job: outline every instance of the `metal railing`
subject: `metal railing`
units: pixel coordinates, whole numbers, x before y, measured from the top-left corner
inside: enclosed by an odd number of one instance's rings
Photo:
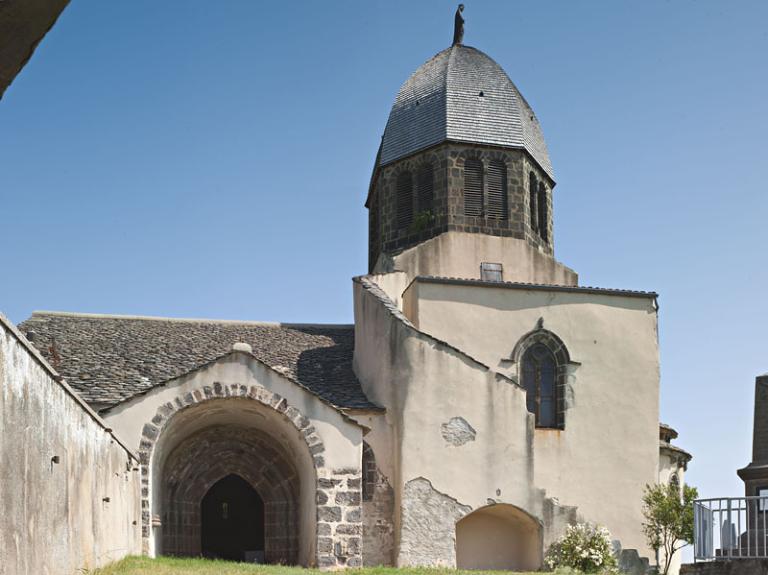
[[[702,499],[694,501],[694,561],[702,561],[749,558],[768,558],[768,497],[747,497]]]

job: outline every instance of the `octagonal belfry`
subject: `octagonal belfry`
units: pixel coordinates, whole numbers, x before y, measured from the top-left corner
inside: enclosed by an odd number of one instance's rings
[[[369,272],[379,272],[402,268],[394,261],[402,252],[447,232],[455,232],[521,240],[537,252],[550,258],[554,255],[552,193],[555,184],[552,167],[540,125],[532,109],[500,66],[480,50],[455,43],[419,67],[402,86],[392,107],[375,163],[366,205],[369,209]],[[562,283],[575,283],[575,274],[561,279]]]

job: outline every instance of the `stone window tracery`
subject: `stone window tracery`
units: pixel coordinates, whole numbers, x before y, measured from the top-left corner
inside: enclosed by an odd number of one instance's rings
[[[567,372],[570,366],[578,366],[578,362],[572,362],[564,343],[553,333],[542,327],[543,320],[539,320],[539,327],[522,337],[513,350],[512,360],[518,364],[518,382],[526,391],[526,409],[535,416],[535,427],[542,428],[565,429],[566,394],[569,389]]]
[[[527,392],[527,409],[535,415],[537,427],[557,427],[557,395],[556,372],[556,360],[551,351],[544,344],[535,344],[524,353],[522,366],[523,376],[523,385]]]

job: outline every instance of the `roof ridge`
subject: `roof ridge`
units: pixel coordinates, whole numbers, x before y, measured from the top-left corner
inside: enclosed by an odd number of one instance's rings
[[[47,316],[92,319],[136,320],[147,321],[156,321],[186,323],[209,323],[243,325],[284,328],[318,328],[347,329],[355,326],[354,324],[292,323],[251,320],[237,320],[202,318],[182,318],[159,316],[87,313],[81,312],[70,312],[43,310],[34,310],[31,317]]]

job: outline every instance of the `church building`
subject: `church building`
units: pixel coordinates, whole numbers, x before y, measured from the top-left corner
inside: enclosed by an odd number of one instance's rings
[[[658,306],[656,293],[581,286],[576,272],[555,259],[554,198],[557,180],[538,117],[499,64],[480,50],[464,44],[460,27],[453,44],[418,67],[397,92],[375,160],[366,201],[369,225],[367,274],[353,278],[354,325],[312,325],[36,312],[17,329],[136,457],[137,515],[125,518],[125,529],[134,529],[142,552],[152,555],[203,556],[329,568],[383,565],[532,570],[542,567],[545,549],[573,523],[589,521],[607,527],[622,547],[654,560],[642,531],[642,498],[645,485],[680,480],[690,456],[670,445],[675,432],[659,422]]]

